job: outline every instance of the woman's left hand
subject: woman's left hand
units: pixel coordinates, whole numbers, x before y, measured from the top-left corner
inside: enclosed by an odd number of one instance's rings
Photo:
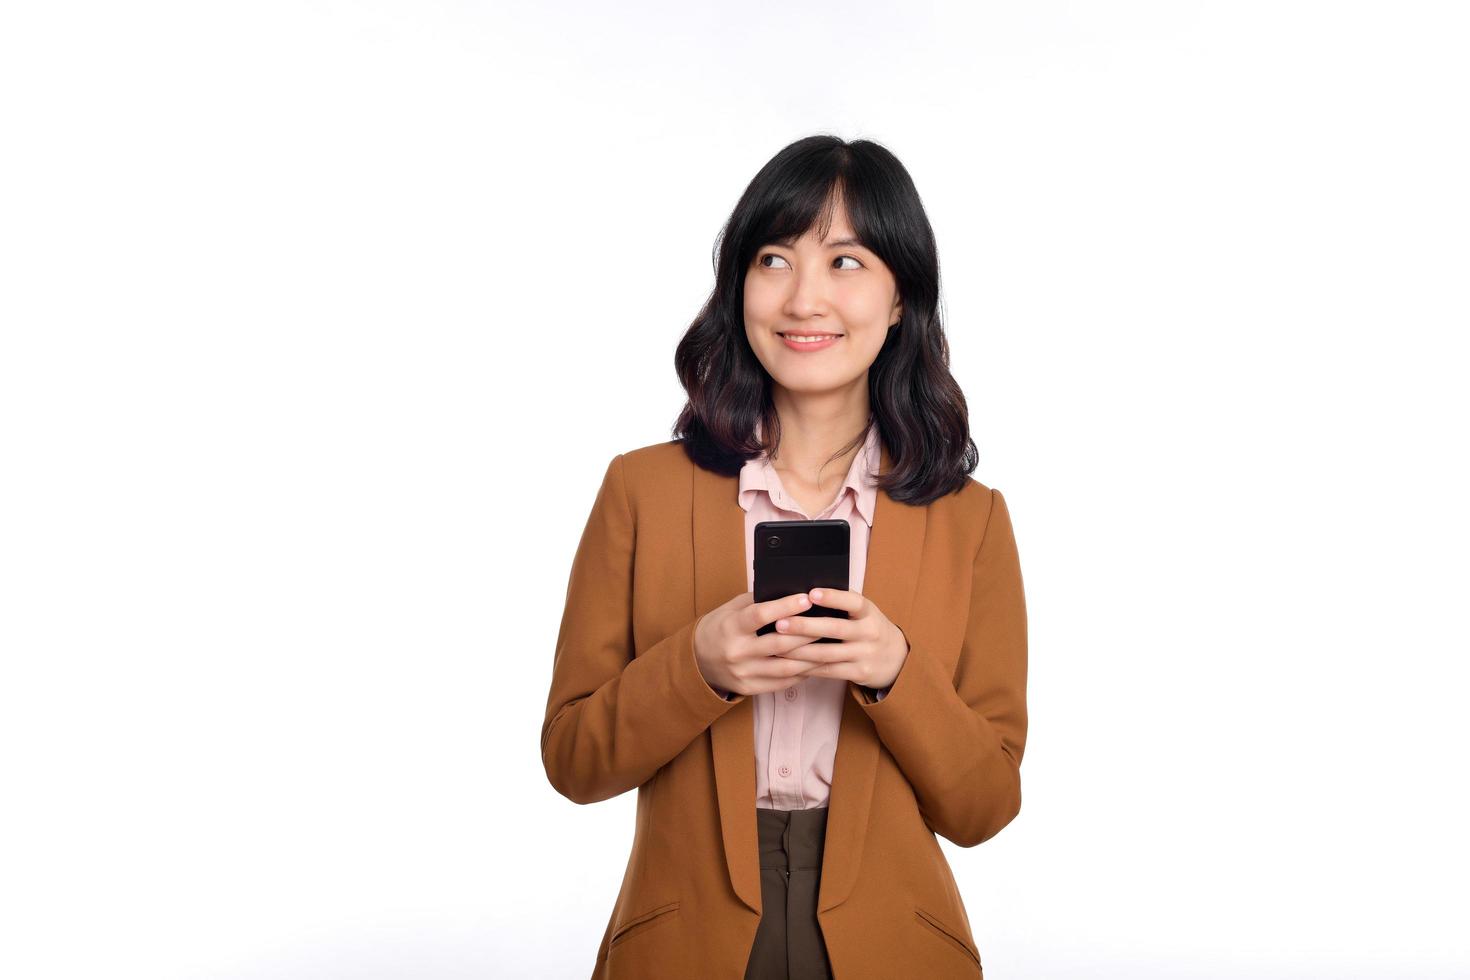
[[[842,678],[873,689],[888,688],[896,679],[909,652],[909,645],[903,632],[869,599],[855,591],[822,588],[811,590],[808,594],[813,604],[847,611],[848,619],[820,616],[794,616],[776,621],[776,631],[785,634],[836,638],[840,643],[809,643],[781,655],[785,658],[812,662],[817,665],[799,676]]]

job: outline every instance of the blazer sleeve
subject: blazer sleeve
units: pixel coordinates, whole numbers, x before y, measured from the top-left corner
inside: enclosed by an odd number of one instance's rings
[[[744,696],[721,697],[705,680],[694,657],[693,638],[699,616],[634,656],[633,601],[635,522],[626,484],[625,463],[621,453],[610,461],[573,559],[556,645],[549,694],[541,735],[541,756],[550,783],[560,794],[580,804],[608,799],[644,783]]]
[[[975,558],[967,624],[953,678],[933,651],[914,644],[887,695],[880,701],[859,700],[881,739],[913,787],[922,816],[929,828],[961,847],[971,847],[993,837],[1018,814],[1021,802],[1020,769],[1026,735],[1027,622],[1021,569],[1008,508],[1001,493],[991,487],[988,520]]]

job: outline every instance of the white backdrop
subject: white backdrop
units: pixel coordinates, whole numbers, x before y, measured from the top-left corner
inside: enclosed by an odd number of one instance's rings
[[[882,141],[910,167],[938,233],[953,370],[969,399],[981,481],[1006,493],[1021,553],[1030,615],[1030,724],[1020,816],[996,838],[968,851],[946,843],[990,978],[1462,977],[1470,974],[1467,881],[1466,381],[1470,16],[1461,4],[1302,2],[755,5],[341,2],[149,3],[10,3],[0,12],[0,584],[1,974],[21,980],[586,977],[632,844],[633,794],[582,808],[555,794],[540,767],[539,732],[570,561],[604,468],[614,454],[666,439],[681,402],[672,349],[710,288],[713,238],[749,177],[784,144],[815,131]]]

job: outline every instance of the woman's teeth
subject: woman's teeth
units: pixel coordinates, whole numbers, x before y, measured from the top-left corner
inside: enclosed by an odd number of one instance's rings
[[[802,343],[809,342],[815,342],[832,338],[839,335],[802,335],[782,334],[787,339]]]

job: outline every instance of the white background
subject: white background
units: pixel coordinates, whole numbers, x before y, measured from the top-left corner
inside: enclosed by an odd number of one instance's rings
[[[6,3],[0,16],[0,767],[0,974],[19,979],[586,977],[631,846],[634,794],[580,808],[553,792],[540,765],[539,735],[569,563],[604,469],[613,454],[667,439],[683,397],[672,368],[673,348],[710,288],[713,238],[747,181],[785,143],[816,131],[883,142],[910,167],[939,238],[947,329],[982,459],[974,477],[1006,493],[1022,557],[1030,618],[1030,728],[1020,817],[978,849],[946,847],[990,978],[1446,977],[1470,975],[1466,755],[1466,340],[1470,254],[1468,14],[1462,4],[1337,2],[832,4],[255,2]]]

